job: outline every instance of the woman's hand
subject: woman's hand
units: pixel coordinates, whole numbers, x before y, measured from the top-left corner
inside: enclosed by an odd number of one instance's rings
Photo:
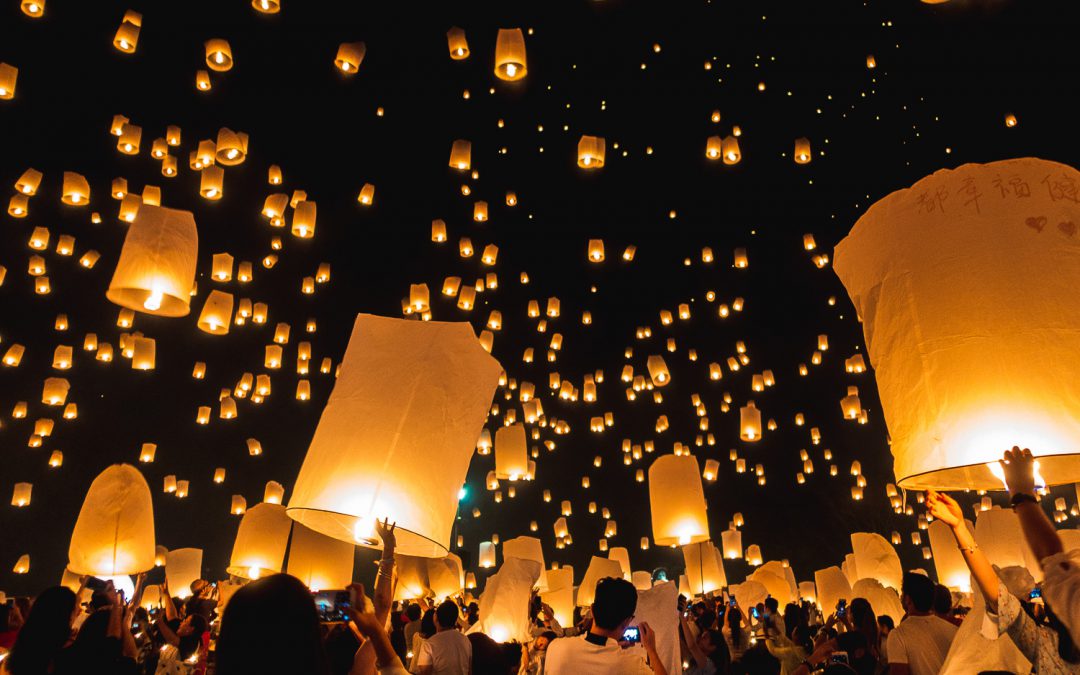
[[[386,518],[385,520],[381,521],[376,520],[375,530],[383,544],[383,557],[391,557],[396,547],[396,537],[395,535],[396,523],[390,524]]]
[[[1003,470],[1007,489],[1011,495],[1024,494],[1035,495],[1034,458],[1030,450],[1026,448],[1022,450],[1016,446],[1004,453],[1003,459],[999,462]]]
[[[354,583],[349,585],[348,589],[354,597],[354,604],[346,609],[350,618],[357,628],[365,637],[369,638],[378,633],[382,628],[374,613],[366,611],[367,601],[363,584]]]
[[[961,508],[957,502],[949,496],[931,489],[926,491],[926,502],[928,511],[935,519],[939,520],[955,529],[963,525],[964,520]]]

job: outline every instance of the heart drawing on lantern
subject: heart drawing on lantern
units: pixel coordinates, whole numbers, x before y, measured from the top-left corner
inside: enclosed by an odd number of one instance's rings
[[[1041,233],[1047,223],[1047,219],[1044,215],[1039,217],[1029,217],[1025,220],[1025,224],[1029,227]]]
[[[1070,237],[1075,236],[1077,229],[1077,225],[1069,220],[1064,222],[1060,222],[1057,227],[1061,232]]]

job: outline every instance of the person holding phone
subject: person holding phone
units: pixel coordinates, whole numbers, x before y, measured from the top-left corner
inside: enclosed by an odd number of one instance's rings
[[[743,624],[748,623],[745,615],[733,596],[729,602],[729,606],[721,633],[727,644],[731,659],[736,662],[750,647],[750,634]]]
[[[1029,589],[1020,597],[1011,593],[999,579],[996,571],[966,526],[959,503],[947,495],[929,489],[926,501],[930,514],[950,527],[959,548],[986,602],[986,616],[997,625],[999,634],[1007,633],[1038,673],[1080,673],[1080,652],[1065,628],[1057,618],[1050,605],[1046,605],[1047,620],[1045,624],[1036,621],[1032,612]]]
[[[683,651],[691,654],[694,663],[688,670],[684,671],[684,675],[715,675],[730,672],[731,657],[725,640],[721,631],[711,628],[702,628],[695,638],[689,619],[685,616],[680,616],[680,637]]]
[[[637,591],[631,583],[621,578],[603,578],[597,582],[592,610],[593,622],[587,633],[581,637],[555,639],[548,647],[544,671],[545,675],[578,675],[585,673],[600,675],[669,675],[657,652],[655,634],[646,622],[637,625],[641,644],[648,659],[648,666],[637,648],[625,648],[620,642],[633,619],[637,604]]]

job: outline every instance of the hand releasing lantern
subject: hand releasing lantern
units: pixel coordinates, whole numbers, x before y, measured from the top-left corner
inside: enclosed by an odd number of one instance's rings
[[[502,368],[481,346],[468,323],[420,322],[363,315],[358,316],[335,386],[314,435],[288,504],[289,516],[308,527],[329,536],[367,546],[379,546],[373,528],[376,518],[396,522],[397,551],[406,555],[441,557],[447,554],[460,490]]]
[[[897,484],[908,489],[1001,489],[1002,483],[991,471],[1004,449],[1017,445],[1030,448],[1040,459],[1042,475],[1052,484],[1080,481],[1080,365],[1074,356],[1080,344],[1080,297],[1075,292],[1080,276],[1080,206],[1075,195],[1080,173],[1066,165],[1030,158],[939,171],[904,190],[897,191],[873,205],[836,249],[835,268],[863,321],[869,357],[874,364],[881,401],[891,436]]]

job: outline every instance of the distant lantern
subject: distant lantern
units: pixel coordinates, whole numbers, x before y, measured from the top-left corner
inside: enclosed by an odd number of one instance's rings
[[[495,55],[495,74],[497,78],[507,81],[516,81],[524,78],[527,74],[526,51],[523,33],[518,27],[513,29],[499,29],[496,42]]]
[[[720,136],[711,136],[707,139],[706,148],[706,157],[710,159],[720,159],[722,155],[722,140]]]
[[[89,203],[90,193],[90,188],[87,179],[82,175],[77,173],[65,171],[63,175],[62,197],[61,201],[66,204],[76,206],[84,206]]]
[[[196,74],[196,88],[201,91],[208,91],[213,87],[208,72],[204,70],[198,70]]]
[[[164,564],[165,570],[165,577],[171,592],[182,599],[190,597],[191,593],[190,587],[191,583],[203,577],[202,567],[203,553],[202,549],[188,548],[181,548],[166,551]]]
[[[114,35],[113,44],[115,48],[123,53],[130,54],[135,52],[138,42],[142,21],[142,15],[129,9],[125,14],[121,24]]]
[[[231,497],[230,512],[233,515],[242,515],[247,511],[246,499],[241,495],[234,495]]]
[[[459,140],[454,140],[452,145],[449,162],[449,166],[459,170],[466,171],[471,168],[471,142],[467,140]]]
[[[123,307],[151,314],[170,317],[186,316],[190,311],[191,288],[194,282],[198,249],[197,227],[191,212],[153,206],[143,205],[128,229],[115,271],[106,294],[109,300]]]
[[[372,183],[365,183],[358,195],[357,201],[361,204],[366,206],[372,204],[374,199],[375,187]]]
[[[233,55],[230,44],[224,39],[216,38],[208,40],[204,43],[205,51],[205,59],[208,67],[212,70],[219,72],[224,72],[230,70],[233,66]]]
[[[107,468],[94,479],[87,492],[71,536],[67,569],[74,573],[100,577],[137,574],[150,570],[155,566],[156,550],[152,499],[148,485],[140,472],[131,465],[116,464]]]
[[[578,153],[577,162],[579,167],[590,169],[602,168],[605,163],[605,156],[606,146],[605,139],[602,137],[583,135],[578,142]]]
[[[496,552],[494,544],[490,541],[485,541],[480,543],[479,548],[478,565],[483,568],[491,568],[495,566],[496,562]]]
[[[8,214],[15,218],[24,218],[28,214],[29,208],[29,200],[27,195],[23,194],[15,194],[10,197],[8,208]]]
[[[496,432],[494,449],[495,453],[495,471],[496,477],[502,479],[517,480],[524,476],[528,470],[527,442],[524,426],[519,423],[514,425],[500,427]]]
[[[16,574],[27,574],[30,570],[30,558],[29,554],[23,554],[18,559],[12,571]]]
[[[438,243],[445,242],[447,238],[446,222],[440,219],[436,219],[432,221],[431,230],[431,240]]]
[[[294,487],[288,515],[305,525],[335,538],[370,546],[379,545],[374,530],[375,519],[387,518],[397,522],[397,549],[400,554],[443,557],[450,544],[458,498],[477,437],[491,402],[501,368],[478,344],[476,335],[467,323],[423,322],[359,315],[337,379]],[[425,477],[425,500],[415,499],[416,466],[436,466],[440,469]]]
[[[137,337],[133,339],[132,368],[139,370],[150,370],[154,369],[156,360],[156,343],[153,338]]]
[[[281,484],[276,481],[270,481],[266,483],[264,491],[264,502],[271,504],[282,504],[285,488]]]
[[[214,165],[203,169],[200,174],[200,194],[203,198],[213,201],[220,200],[223,195],[224,170],[220,166]]]
[[[488,220],[488,205],[486,201],[478,201],[474,203],[473,216],[474,221],[479,222],[484,222]]]
[[[226,477],[226,471],[224,467],[219,467],[215,469],[213,477],[213,482],[219,484],[224,482]]]
[[[706,507],[697,460],[693,455],[664,455],[655,460],[649,470],[649,486],[653,539],[658,545],[683,545],[709,540],[709,529],[705,511]]]
[[[447,33],[448,46],[451,59],[456,60],[463,60],[468,58],[470,52],[464,29],[455,26],[450,28]]]
[[[763,564],[763,557],[759,545],[749,545],[746,550],[745,559],[748,564],[752,566],[759,566]]]
[[[762,435],[761,416],[761,412],[756,407],[753,401],[749,401],[746,406],[740,408],[740,439],[744,441],[750,442],[759,441]]]
[[[874,364],[881,403],[890,435],[898,486],[910,489],[1000,489],[1003,483],[995,474],[1003,447],[1029,447],[1039,458],[1041,475],[1056,483],[1080,482],[1080,420],[1070,403],[1080,367],[1061,334],[1080,328],[1080,314],[1070,279],[1080,280],[1079,242],[1066,234],[1068,223],[1080,222],[1080,209],[1052,186],[1080,181],[1080,173],[1069,166],[1027,157],[940,171],[907,189],[892,193],[871,207],[836,249],[836,270],[864,323],[869,359]],[[1016,189],[994,194],[991,208],[929,211],[923,198],[962,184],[990,185],[1001,175],[1013,176]],[[1025,186],[1038,184],[1049,179],[1049,189],[1028,192]],[[1054,269],[1055,275],[1030,275],[1030,269]],[[930,389],[914,384],[930,379],[936,384]],[[903,277],[904,284],[887,283]]]
[[[1010,128],[1015,127],[1018,123],[1016,115],[1010,113],[1005,115],[1005,125]]]
[[[733,135],[729,135],[723,139],[721,143],[723,163],[730,165],[737,164],[741,159],[741,153],[737,137]]]
[[[366,44],[362,41],[358,42],[342,43],[339,45],[334,62],[335,66],[343,73],[351,75],[356,73],[366,54]]]
[[[228,333],[232,317],[234,299],[232,294],[212,289],[205,302],[197,323],[198,328],[213,335],[223,335]]]
[[[748,256],[745,248],[735,248],[734,255],[734,266],[740,269],[744,269],[748,267]]]
[[[316,229],[317,211],[317,204],[315,201],[305,200],[296,205],[293,214],[291,226],[290,230],[293,235],[299,238],[309,238],[313,237]]]
[[[811,148],[809,138],[801,137],[795,140],[794,155],[794,161],[798,164],[808,164],[811,160]]]
[[[28,16],[34,18],[39,18],[43,16],[46,0],[22,0],[20,7],[23,12]]]
[[[353,580],[354,548],[351,543],[326,536],[296,523],[293,530],[288,557],[287,573],[301,580],[311,591],[316,592],[320,590],[346,588]]]
[[[718,477],[719,467],[719,462],[715,459],[708,459],[705,464],[705,467],[702,474],[704,479],[708,481],[714,481]]]
[[[711,541],[706,541],[682,546],[682,551],[687,579],[690,585],[690,591],[695,595],[699,595],[713,592],[727,586],[728,584],[720,553]]]
[[[24,507],[29,505],[31,501],[32,488],[32,484],[23,482],[24,483],[16,483],[14,487],[11,503],[12,506],[20,507]]]
[[[129,155],[137,155],[141,146],[142,127],[128,123],[124,127],[117,141],[117,148],[121,153]]]
[[[0,100],[9,100],[14,98],[18,69],[10,64],[0,62]]]
[[[42,403],[52,406],[58,406],[63,405],[66,401],[70,387],[69,381],[64,378],[46,378],[43,386],[42,395]]]
[[[605,253],[603,240],[599,239],[592,239],[588,241],[587,255],[590,262],[603,262],[605,258]]]
[[[241,132],[236,132],[223,126],[218,132],[216,143],[216,162],[225,166],[234,166],[243,163],[247,156],[248,150],[248,134]]]
[[[650,355],[647,360],[647,368],[649,373],[650,379],[654,386],[661,387],[665,386],[670,382],[671,376],[665,361],[661,355]]]
[[[261,503],[246,510],[240,523],[227,570],[228,574],[252,580],[268,574],[278,573],[282,570],[287,542],[291,531],[292,521],[286,514],[285,507],[277,504]]]
[[[61,466],[63,462],[63,452],[59,450],[54,450],[51,454],[48,464],[51,468],[57,468]]]

